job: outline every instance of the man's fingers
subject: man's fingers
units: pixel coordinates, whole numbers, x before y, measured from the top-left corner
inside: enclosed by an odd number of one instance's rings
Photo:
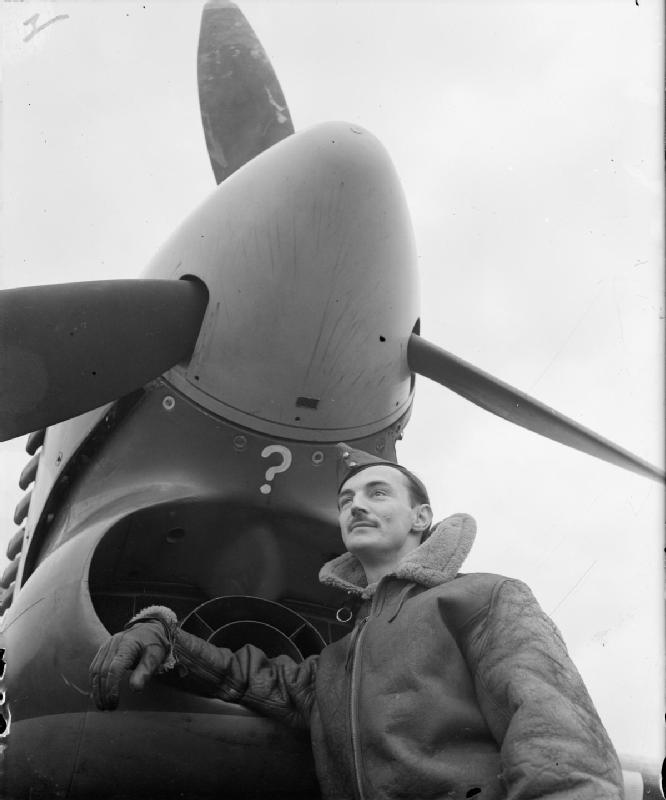
[[[129,639],[129,637],[123,637],[119,642],[117,650],[108,654],[102,666],[101,685],[102,694],[107,708],[112,711],[118,704],[120,685],[122,679],[126,671],[134,667],[139,659],[141,652],[141,647],[140,643]]]
[[[91,665],[89,672],[93,699],[96,705],[99,709],[104,710],[107,706],[102,677],[104,674],[104,664],[110,664],[117,651],[119,643],[117,636],[112,637],[100,647]]]
[[[95,675],[99,673],[99,670],[104,659],[105,653],[111,642],[111,640],[109,640],[101,645],[96,654],[92,662],[90,667],[89,672],[91,678]]]
[[[103,710],[102,700],[99,689],[99,676],[91,671],[90,678],[92,697],[95,704],[98,709]]]
[[[144,651],[139,663],[130,676],[129,685],[131,690],[136,691],[141,691],[149,679],[157,670],[164,661],[166,654],[165,648],[158,644],[150,644]]]

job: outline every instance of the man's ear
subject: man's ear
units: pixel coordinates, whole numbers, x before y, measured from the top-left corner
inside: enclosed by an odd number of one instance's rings
[[[416,513],[414,523],[411,529],[417,532],[422,533],[430,528],[433,518],[433,513],[430,504],[421,504],[415,508]]]

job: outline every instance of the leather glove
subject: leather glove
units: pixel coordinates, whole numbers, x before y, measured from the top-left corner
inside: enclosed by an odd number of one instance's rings
[[[115,634],[100,647],[91,665],[89,672],[93,699],[99,710],[113,710],[118,706],[120,682],[126,670],[133,670],[128,683],[132,691],[141,691],[149,679],[163,664],[170,651],[170,643],[165,624],[158,620],[147,620],[134,622],[129,629]]]

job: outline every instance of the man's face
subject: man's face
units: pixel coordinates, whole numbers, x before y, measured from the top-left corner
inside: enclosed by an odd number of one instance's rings
[[[429,506],[412,506],[407,479],[400,471],[384,464],[365,468],[350,478],[342,485],[338,496],[339,520],[343,541],[347,550],[356,555],[374,557],[379,556],[383,559],[400,558],[419,544],[423,527],[420,521],[423,507],[429,510]]]

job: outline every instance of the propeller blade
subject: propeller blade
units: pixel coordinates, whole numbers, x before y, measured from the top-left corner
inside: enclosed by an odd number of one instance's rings
[[[412,334],[409,339],[407,356],[410,369],[448,388],[477,405],[507,420],[553,440],[646,477],[662,481],[666,479],[664,473],[654,466],[522,392],[422,338],[416,334]]]
[[[111,280],[9,289],[0,293],[0,442],[16,437],[86,412],[139,387],[190,355],[196,341],[207,302],[207,292],[202,283],[185,280]]]
[[[284,96],[268,58],[254,31],[236,5],[225,0],[208,0],[202,12],[197,64],[200,107],[207,148],[217,184],[221,182],[241,166],[266,149],[294,132],[293,126]]]

